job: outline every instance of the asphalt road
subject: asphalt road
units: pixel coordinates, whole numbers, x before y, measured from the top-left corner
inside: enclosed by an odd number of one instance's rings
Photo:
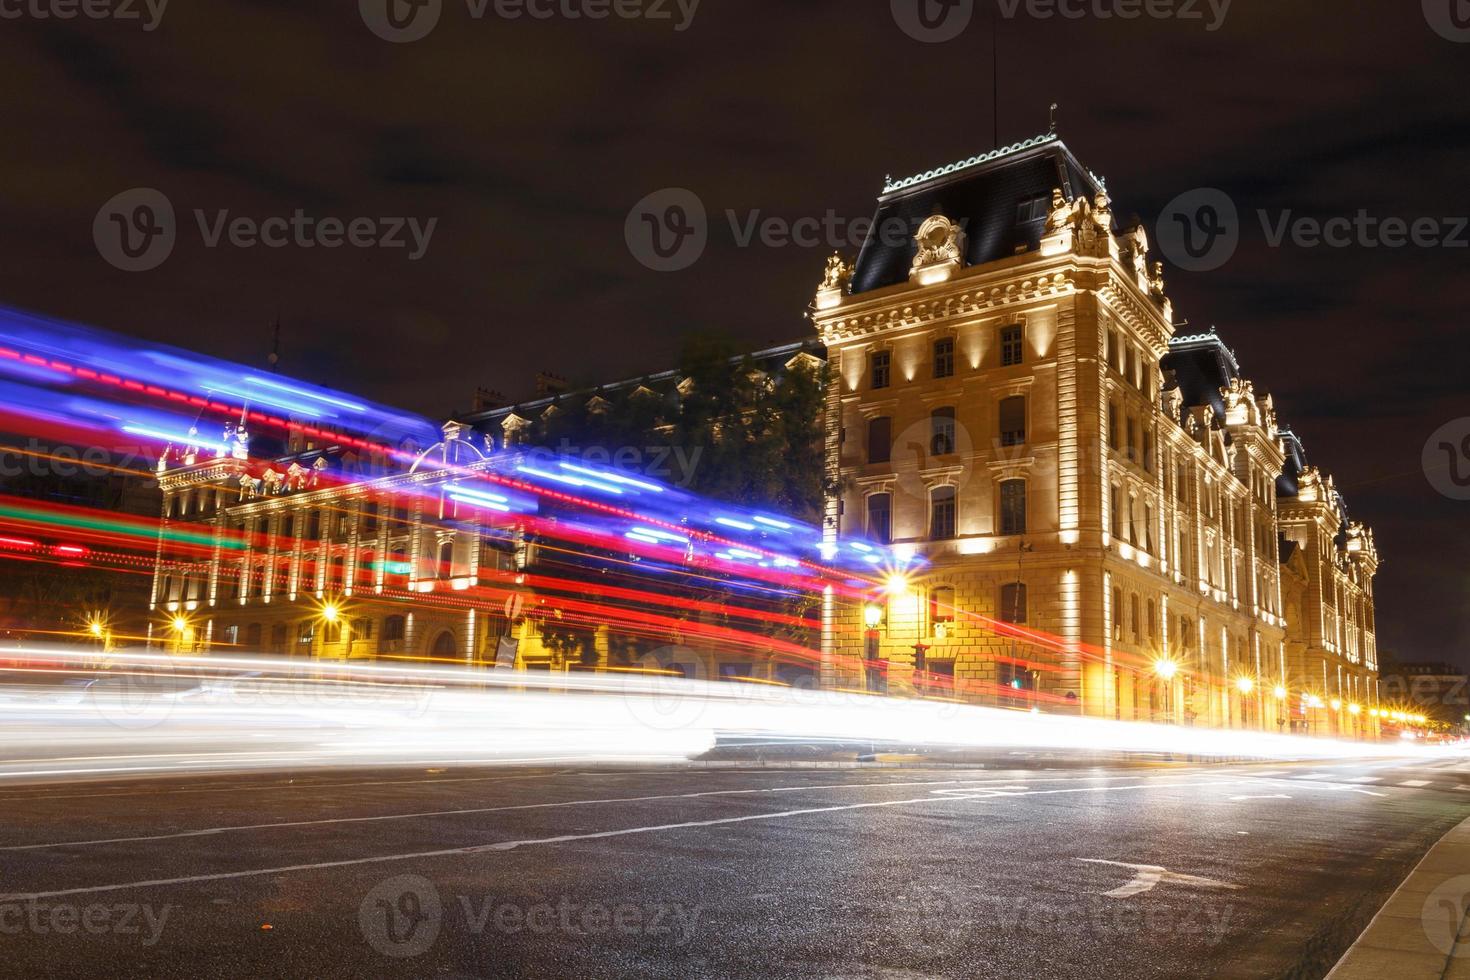
[[[1064,770],[894,769],[419,770],[141,779],[0,787],[0,973],[7,976],[290,977],[430,976],[539,977],[1321,977],[1435,839],[1470,814],[1470,764],[1374,764]]]

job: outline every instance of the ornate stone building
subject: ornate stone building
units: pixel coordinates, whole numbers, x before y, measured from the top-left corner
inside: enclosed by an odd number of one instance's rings
[[[1055,135],[889,184],[879,200],[874,231],[853,266],[831,261],[811,314],[829,357],[827,529],[832,536],[860,534],[928,561],[918,576],[897,575],[862,608],[834,607],[825,643],[834,683],[886,675],[890,688],[951,686],[958,696],[1020,706],[1060,707],[1098,716],[1281,728],[1300,718],[1300,705],[1337,696],[1364,717],[1373,703],[1371,578],[1376,565],[1370,533],[1343,527],[1329,504],[1307,512],[1277,494],[1288,455],[1272,399],[1243,375],[1232,353],[1212,334],[1181,337],[1145,228],[1119,224],[1105,187]],[[1305,521],[1314,529],[1304,605],[1289,617],[1284,606],[1277,534],[1298,536]]]
[[[1182,335],[1145,227],[1118,222],[1106,188],[1054,134],[886,186],[873,229],[855,264],[830,260],[811,313],[819,340],[755,354],[752,368],[774,392],[785,372],[827,369],[826,405],[808,424],[825,433],[825,555],[846,554],[854,538],[890,549],[861,600],[829,588],[807,647],[820,635],[819,665],[680,641],[709,674],[801,682],[819,666],[821,683],[1107,717],[1326,733],[1373,733],[1379,704],[1372,582],[1379,562],[1371,531],[1352,521],[1331,480],[1308,465],[1300,440],[1279,425],[1275,403],[1213,331]],[[483,455],[513,448],[560,411],[609,420],[623,411],[659,421],[688,394],[690,379],[667,373],[575,393],[547,382],[538,401],[482,411],[455,425],[409,469],[336,445],[293,444],[252,459],[235,432],[234,450],[208,459],[186,446],[159,464],[166,509],[152,600],[169,644],[179,649],[239,647],[328,658],[407,656],[490,663],[511,639],[522,667],[603,669],[632,663],[628,646],[596,624],[568,628],[558,616],[517,616],[525,575],[536,572],[535,542],[468,523],[451,502],[456,467],[484,467]]]

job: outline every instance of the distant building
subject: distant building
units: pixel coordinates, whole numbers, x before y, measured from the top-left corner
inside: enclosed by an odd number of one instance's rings
[[[1444,663],[1404,663],[1387,669],[1380,680],[1383,701],[1398,708],[1412,710],[1438,722],[1459,727],[1465,726],[1470,715],[1470,676],[1462,670]]]

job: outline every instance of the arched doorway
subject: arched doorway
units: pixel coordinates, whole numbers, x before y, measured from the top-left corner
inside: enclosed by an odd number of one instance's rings
[[[431,652],[431,656],[437,658],[453,658],[456,654],[456,645],[453,633],[449,631],[442,631],[435,640]]]

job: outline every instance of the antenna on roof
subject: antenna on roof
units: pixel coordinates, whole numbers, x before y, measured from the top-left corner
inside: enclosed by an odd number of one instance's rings
[[[1057,130],[1057,113],[1060,106],[1055,102],[1050,105],[1050,116],[1049,135],[1055,135]]]
[[[993,149],[1000,150],[1000,142],[998,134],[999,93],[998,48],[998,32],[999,28],[997,12],[999,4],[991,12],[992,64],[993,76],[992,83],[993,107],[992,117],[993,131]]]

